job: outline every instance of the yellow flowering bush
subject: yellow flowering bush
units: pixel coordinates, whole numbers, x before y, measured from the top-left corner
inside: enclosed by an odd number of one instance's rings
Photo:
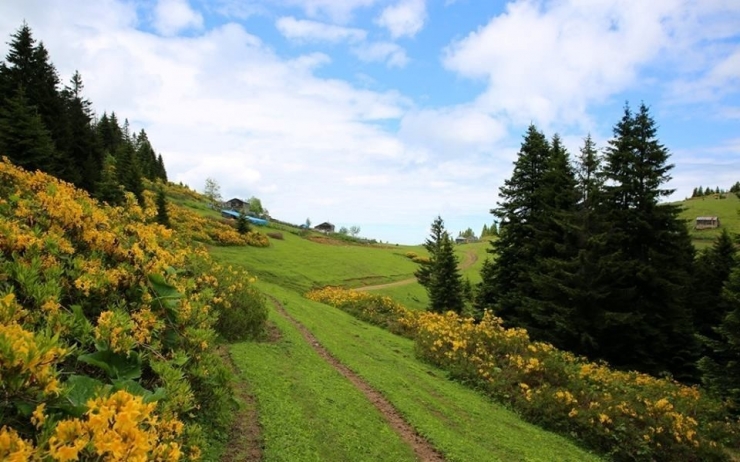
[[[237,232],[236,228],[231,223],[204,217],[186,208],[173,204],[168,204],[168,211],[173,228],[180,234],[196,241],[215,245],[236,246],[245,245],[257,247],[269,247],[269,240],[267,236],[256,231],[252,231],[243,235]]]
[[[525,329],[505,329],[500,319],[487,312],[479,322],[455,314],[413,313],[385,297],[339,288],[327,288],[307,293],[308,298],[343,309],[365,320],[381,326],[406,326],[401,332],[414,337],[418,356],[445,369],[455,377],[510,405],[528,419],[543,426],[577,438],[585,444],[618,460],[673,461],[728,460],[722,445],[737,445],[740,426],[737,420],[730,417],[722,404],[706,396],[699,388],[686,386],[665,378],[656,378],[642,373],[617,371],[601,363],[594,363],[556,349],[550,344],[531,341]]]
[[[111,207],[100,204],[72,186],[40,172],[28,173],[0,159],[0,379],[4,399],[0,400],[0,460],[162,460],[197,459],[209,434],[225,434],[232,403],[227,369],[214,349],[217,325],[223,305],[239,305],[244,312],[254,311],[252,333],[262,328],[264,305],[245,303],[239,291],[217,291],[219,270],[202,246],[192,244],[189,237],[155,223],[154,194],[145,192],[142,206],[129,194],[123,206]],[[249,276],[241,274],[241,291],[250,291]]]
[[[308,299],[330,305],[343,310],[365,321],[385,328],[397,334],[411,337],[415,328],[417,313],[405,308],[389,297],[381,296],[365,292],[344,289],[337,287],[325,287],[325,288],[313,290],[305,295]]]

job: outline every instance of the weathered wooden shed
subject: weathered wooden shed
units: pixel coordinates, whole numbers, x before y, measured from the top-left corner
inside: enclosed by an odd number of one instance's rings
[[[719,217],[715,216],[704,216],[702,217],[697,217],[695,224],[695,229],[712,229],[720,227],[720,221]]]

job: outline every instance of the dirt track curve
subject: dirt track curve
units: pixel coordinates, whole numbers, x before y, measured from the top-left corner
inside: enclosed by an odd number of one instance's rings
[[[356,288],[353,290],[362,291],[371,291],[407,285],[415,283],[417,280],[415,277],[390,283],[376,285],[372,285]],[[472,252],[467,252],[464,260],[460,264],[458,269],[463,270],[470,268],[478,260],[478,256]]]
[[[414,451],[418,459],[423,462],[444,462],[444,457],[427,441],[420,435],[405,421],[401,415],[385,397],[366,382],[359,376],[331,355],[327,349],[321,345],[317,339],[306,327],[291,316],[277,299],[270,297],[278,313],[284,317],[296,327],[310,346],[328,363],[351,382],[354,386],[364,394],[367,398],[379,411],[393,429]]]

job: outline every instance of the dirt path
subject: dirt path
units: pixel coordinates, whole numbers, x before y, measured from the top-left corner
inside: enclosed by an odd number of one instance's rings
[[[358,291],[372,291],[412,284],[418,280],[415,277],[390,283],[366,286],[354,289]],[[470,268],[478,259],[478,255],[471,251],[466,253],[464,259],[459,266],[460,271]]]
[[[227,445],[221,458],[221,462],[259,462],[263,459],[262,450],[263,444],[261,427],[258,418],[256,400],[250,392],[248,384],[239,376],[238,370],[225,347],[219,348],[219,353],[225,360],[236,377],[235,395],[240,402],[240,407],[233,421]]]
[[[291,316],[277,299],[270,297],[278,313],[284,317],[296,327],[310,346],[326,361],[346,378],[369,399],[372,404],[378,409],[389,424],[405,442],[411,446],[419,460],[425,462],[444,462],[443,456],[408,424],[388,400],[355,373],[332,356],[327,349],[322,346],[315,337],[306,327]]]

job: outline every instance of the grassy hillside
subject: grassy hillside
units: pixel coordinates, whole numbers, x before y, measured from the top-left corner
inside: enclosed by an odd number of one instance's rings
[[[274,295],[289,313],[309,329],[332,355],[355,372],[386,397],[411,425],[440,451],[448,461],[544,461],[560,460],[577,461],[600,460],[595,456],[578,448],[570,441],[522,421],[517,415],[461,384],[448,380],[446,372],[418,360],[415,355],[413,341],[397,336],[377,327],[366,324],[337,309],[308,300],[292,291],[271,284],[257,283],[265,292]],[[273,310],[272,315],[286,337],[271,345],[239,344],[234,346],[235,359],[244,365],[244,373],[262,392],[270,395],[263,405],[271,409],[279,403],[280,412],[287,414],[274,431],[284,435],[293,433],[293,424],[300,445],[293,446],[288,440],[280,439],[293,453],[289,457],[284,446],[268,460],[312,460],[314,451],[325,451],[319,447],[327,441],[318,435],[328,436],[332,428],[342,423],[343,417],[321,419],[313,418],[310,436],[306,435],[305,420],[288,418],[294,412],[305,413],[320,400],[321,409],[329,415],[339,409],[340,415],[352,393],[348,390],[331,394],[319,391],[316,397],[309,391],[316,372],[313,368],[315,355],[305,352],[307,345],[295,337],[294,328],[285,324]],[[405,460],[389,455],[371,458],[376,444],[375,435],[367,435],[355,449],[344,457],[325,457],[320,460]],[[284,370],[280,377],[286,377],[287,387],[274,385],[271,373],[250,371],[249,363],[255,361],[268,371]],[[372,427],[363,427],[362,421],[352,418],[346,439],[360,431],[370,431]],[[396,451],[396,438],[389,438],[388,451]],[[327,376],[328,383],[320,387],[333,390],[337,385]],[[370,411],[367,416],[356,414],[360,419],[373,418]],[[334,446],[334,456],[343,449]],[[312,368],[299,365],[304,362],[311,364]],[[269,362],[262,359],[262,355],[269,355]],[[321,398],[323,393],[332,398]]]
[[[463,277],[469,279],[472,284],[477,284],[480,280],[480,272],[483,262],[491,255],[486,251],[491,247],[489,241],[476,243],[459,245],[455,245],[455,252],[461,265],[461,273]],[[425,288],[414,280],[410,284],[396,285],[385,287],[372,292],[391,297],[410,309],[423,310],[429,306],[429,299]]]
[[[424,250],[419,247],[405,246],[383,246],[353,245],[335,242],[325,243],[317,242],[283,231],[283,240],[271,238],[270,247],[264,249],[213,247],[210,252],[216,257],[254,269],[255,274],[262,280],[279,284],[303,292],[317,286],[333,285],[351,287],[390,282],[412,277],[417,265],[404,256],[405,252],[412,251],[420,253]],[[267,227],[266,232],[279,230]]]
[[[722,227],[733,233],[740,233],[740,200],[735,194],[727,194],[725,199],[719,199],[714,196],[709,196],[684,200],[681,204],[684,208],[681,217],[687,220],[692,238],[697,248],[702,248],[708,246],[720,233],[722,229],[714,229],[698,230],[694,229],[695,219],[700,216],[715,216],[719,217]]]

